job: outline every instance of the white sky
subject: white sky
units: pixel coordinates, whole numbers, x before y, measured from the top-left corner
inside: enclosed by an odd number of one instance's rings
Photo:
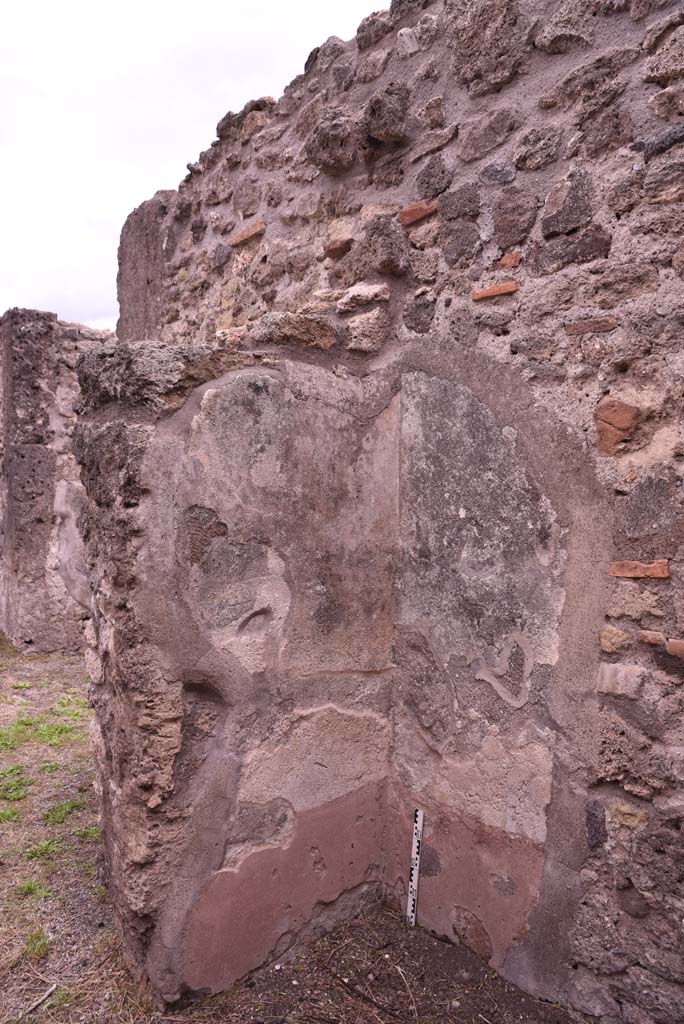
[[[216,122],[230,109],[237,111],[250,99],[265,95],[280,96],[285,85],[302,71],[307,54],[331,35],[351,39],[363,16],[388,4],[388,0],[314,0],[285,3],[274,0],[57,0],[4,0],[0,49],[0,171],[2,186],[2,243],[0,247],[0,313],[13,305],[49,310],[63,318],[112,328],[118,315],[115,290],[117,238],[127,213],[159,189],[176,188],[187,167],[213,139]]]

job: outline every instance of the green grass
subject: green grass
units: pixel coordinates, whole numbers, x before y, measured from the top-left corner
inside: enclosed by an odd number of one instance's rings
[[[89,840],[93,840],[99,838],[100,834],[100,828],[96,825],[80,827],[73,829],[73,834],[79,838]]]
[[[73,721],[78,721],[82,720],[88,716],[88,706],[86,701],[77,696],[67,695],[63,695],[58,700],[53,710],[54,713],[58,714],[63,718]]]
[[[51,747],[60,747],[76,738],[75,725],[67,723],[50,721],[48,717],[44,716],[21,717],[0,730],[0,750],[13,750],[22,745],[33,742],[46,744]],[[59,709],[52,709],[58,713],[63,714]]]
[[[0,799],[7,801],[14,802],[22,800],[26,798],[28,794],[28,788],[33,784],[33,780],[26,775],[25,769],[21,766],[16,766],[0,770]]]
[[[60,747],[67,743],[72,741],[75,737],[75,731],[74,726],[60,723],[56,724],[45,722],[40,722],[35,729],[35,737],[38,742],[44,743],[51,747]]]
[[[19,820],[20,816],[18,811],[14,808],[9,808],[5,809],[0,809],[0,823],[15,822]]]
[[[25,953],[28,958],[34,960],[43,959],[49,953],[49,942],[46,934],[41,927],[29,933],[27,937],[25,948]]]
[[[46,761],[41,764],[39,771],[44,774],[53,774],[60,770],[61,765],[57,762],[51,761]]]
[[[14,722],[0,729],[0,750],[14,750],[21,744],[25,742],[30,731],[31,726],[34,720],[30,718],[19,718]]]
[[[65,988],[58,988],[45,1006],[49,1009],[58,1009],[68,1006],[71,999],[70,993]]]
[[[66,800],[49,809],[45,815],[45,822],[52,825],[64,823],[71,814],[83,808],[84,804],[81,800]]]
[[[37,901],[51,897],[55,894],[40,880],[32,879],[18,886],[16,892],[22,897],[29,897]]]
[[[24,852],[24,858],[29,861],[42,860],[46,861],[51,859],[60,851],[61,845],[61,840],[55,836],[50,838],[42,840],[26,848]]]
[[[70,689],[58,699],[56,707],[75,707],[83,709],[88,709],[88,703],[86,699],[79,695],[78,691]]]
[[[12,690],[25,691],[31,689],[31,684],[23,682],[17,682],[12,684]]]

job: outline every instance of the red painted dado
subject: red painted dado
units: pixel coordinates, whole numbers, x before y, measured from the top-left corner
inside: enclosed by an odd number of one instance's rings
[[[356,892],[359,896],[385,878],[382,865],[384,784],[378,783],[297,815],[292,823],[292,833],[282,845],[264,846],[246,854],[238,866],[217,872],[207,883],[188,917],[184,972],[190,987],[199,990],[219,991],[263,963],[276,948],[285,949],[295,936],[318,921],[334,920],[334,904],[341,892]]]

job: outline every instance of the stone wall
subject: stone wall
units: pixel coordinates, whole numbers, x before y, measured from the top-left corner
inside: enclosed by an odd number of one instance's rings
[[[127,942],[165,998],[221,988],[378,890],[404,898],[413,807],[427,812],[418,922],[474,950],[528,991],[575,1006],[613,1024],[674,1024],[684,1016],[682,831],[684,615],[681,428],[684,181],[684,12],[680,5],[647,0],[398,2],[363,21],[354,41],[327,40],[278,102],[262,99],[227,117],[176,193],[160,193],[128,218],[120,252],[121,345],[86,357],[81,374],[85,412],[76,439],[89,501],[83,521],[96,610],[91,647],[109,877]]]
[[[77,518],[84,494],[71,444],[76,416],[74,407],[78,392],[76,365],[80,354],[112,338],[112,334],[58,321],[54,314],[12,308],[0,320],[0,414],[2,426],[2,470],[0,478],[0,628],[17,647],[42,652],[59,650],[71,653],[83,649],[83,625],[90,599]]]

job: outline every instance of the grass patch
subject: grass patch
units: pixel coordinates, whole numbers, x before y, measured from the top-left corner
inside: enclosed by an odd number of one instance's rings
[[[44,958],[49,953],[49,942],[46,934],[41,927],[29,933],[27,937],[25,948],[25,953],[28,958],[34,960],[39,960]]]
[[[64,823],[71,814],[83,808],[84,804],[81,800],[66,800],[49,809],[45,815],[45,822],[52,825]]]
[[[91,840],[99,839],[101,833],[99,826],[95,825],[87,826],[75,828],[72,833],[80,839]]]
[[[31,689],[31,684],[24,682],[17,682],[12,684],[12,689],[19,691],[25,691]]]
[[[15,822],[19,820],[20,816],[18,811],[14,808],[9,808],[5,809],[0,809],[0,823]]]
[[[26,848],[24,852],[24,858],[29,861],[41,860],[46,861],[50,860],[60,851],[61,845],[61,840],[57,837],[50,837],[52,838],[42,840]]]
[[[37,901],[51,897],[55,894],[40,880],[32,879],[18,886],[16,891],[20,897],[29,897]]]
[[[35,729],[35,737],[38,742],[44,743],[51,747],[60,747],[71,741],[75,738],[75,731],[74,726],[60,723],[55,724],[46,722],[39,722]]]
[[[14,722],[0,729],[0,750],[13,750],[26,741],[31,729],[34,719],[30,718],[19,718]]]
[[[0,730],[0,750],[13,750],[22,745],[33,742],[46,744],[51,747],[60,747],[74,740],[77,736],[74,724],[50,721],[46,716],[33,716],[31,717],[21,717]],[[80,717],[85,713],[79,712]]]
[[[88,705],[86,701],[78,696],[68,695],[64,694],[59,698],[52,712],[59,714],[63,718],[73,721],[78,721],[82,720],[88,716]]]
[[[22,800],[26,798],[28,794],[28,788],[33,784],[33,780],[26,775],[25,769],[21,766],[16,766],[0,770],[0,799],[7,801],[14,802]]]
[[[61,708],[64,707],[74,707],[82,709],[88,709],[88,703],[86,699],[79,695],[78,691],[70,689],[58,699],[56,706]]]
[[[45,1006],[48,1008],[55,1009],[63,1008],[69,1005],[71,998],[70,992],[63,988],[58,988]]]
[[[47,761],[40,764],[39,771],[44,774],[53,774],[60,770],[61,765],[57,762],[51,761]]]

